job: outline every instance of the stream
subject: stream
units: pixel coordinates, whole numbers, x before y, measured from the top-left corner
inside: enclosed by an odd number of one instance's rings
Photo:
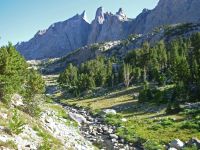
[[[80,134],[87,140],[91,142],[95,146],[102,150],[142,150],[141,148],[137,147],[131,143],[126,142],[125,140],[119,137],[115,134],[116,128],[115,126],[112,126],[104,123],[104,118],[100,116],[94,116],[88,111],[82,108],[69,106],[66,104],[59,102],[59,99],[54,99],[56,103],[60,105],[64,108],[65,108],[69,115],[71,119],[75,120],[79,125]],[[53,82],[56,80],[52,81],[49,77],[44,76],[44,78],[46,82],[46,95],[51,96],[51,97],[59,90],[56,83]]]
[[[88,140],[90,141],[96,146],[101,149],[108,150],[140,150],[140,148],[138,148],[134,147],[132,143],[129,143],[125,142],[125,140],[119,137],[115,134],[116,127],[106,124],[103,121],[103,117],[98,116],[98,117],[93,116],[86,110],[82,108],[77,108],[71,107],[65,104],[61,103],[60,103],[69,113],[70,117],[80,124],[80,131],[83,136]]]

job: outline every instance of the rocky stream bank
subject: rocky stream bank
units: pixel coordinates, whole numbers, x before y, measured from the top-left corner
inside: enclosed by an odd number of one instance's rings
[[[94,116],[88,111],[82,108],[77,108],[69,106],[65,104],[61,104],[68,112],[71,119],[75,120],[79,125],[80,130],[82,135],[88,140],[94,144],[94,145],[103,150],[139,150],[143,149],[138,146],[133,145],[133,143],[129,143],[127,142],[123,139],[119,137],[115,134],[116,128],[117,127],[106,124],[103,120],[103,117],[99,116]]]

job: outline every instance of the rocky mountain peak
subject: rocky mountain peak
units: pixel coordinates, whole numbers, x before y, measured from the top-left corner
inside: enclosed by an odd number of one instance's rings
[[[88,22],[87,15],[86,16],[86,11],[84,10],[82,14],[80,16],[87,22]]]
[[[118,40],[127,38],[131,34],[143,34],[147,33],[151,31],[156,27],[164,25],[168,25],[180,23],[194,23],[200,21],[200,11],[196,11],[200,8],[200,0],[160,0],[155,8],[151,10],[145,9],[134,19],[129,19],[121,8],[114,14],[108,12],[104,12],[102,6],[97,9],[95,18],[90,24],[87,20],[86,12],[84,10],[82,14],[78,14],[71,18],[63,22],[59,22],[52,25],[45,31],[40,31],[30,40],[16,45],[17,50],[22,54],[28,59],[36,59],[51,58],[60,57],[66,54],[71,51],[86,45],[101,42]]]
[[[122,8],[119,8],[118,12],[115,14],[122,16],[126,16]]]
[[[101,7],[99,7],[96,12],[95,21],[96,21],[100,24],[103,24],[104,20],[105,20],[103,8]]]
[[[127,20],[127,17],[122,8],[119,8],[118,12],[116,14],[120,20]]]
[[[44,30],[40,30],[35,34],[38,35],[40,36],[45,34],[47,30],[45,28]]]

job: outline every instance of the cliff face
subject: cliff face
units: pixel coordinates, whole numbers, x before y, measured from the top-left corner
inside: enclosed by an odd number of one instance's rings
[[[178,23],[196,22],[200,21],[200,11],[196,11],[200,8],[200,1],[198,0],[160,0],[157,6],[152,10],[144,10],[134,21],[132,27],[132,31],[130,32],[139,33],[145,33],[150,31],[156,27],[163,25],[177,24]]]
[[[85,16],[85,11],[83,14],[74,16],[70,19],[63,22],[59,22],[52,25],[46,30],[42,31],[38,31],[34,37],[30,40],[27,42],[23,42],[19,44],[16,45],[17,50],[23,55],[24,55],[26,59],[39,59],[48,58],[59,57],[64,55],[72,50],[76,49],[85,45],[86,45],[90,29],[90,24],[86,21]]]
[[[51,25],[48,29],[43,31],[39,31],[30,41],[21,43],[16,45],[17,50],[28,59],[39,59],[61,57],[74,50],[83,46],[95,43],[118,40],[127,38],[128,35],[136,33],[141,34],[145,34],[151,31],[156,27],[163,25],[191,22],[196,22],[200,21],[200,11],[196,11],[200,8],[200,0],[160,0],[157,6],[152,10],[144,9],[142,13],[138,15],[135,19],[129,19],[120,7],[119,11],[115,14],[104,12],[102,7],[97,9],[95,18],[90,25],[87,21],[86,16],[84,11],[81,15],[77,15],[68,20]]]
[[[131,25],[131,19],[128,19],[121,7],[119,10],[116,14],[108,13],[109,12],[104,13],[102,8],[101,7],[97,9],[95,20],[92,22],[91,26],[92,29],[89,36],[88,40],[88,44],[89,44],[108,41],[113,40],[117,40],[126,38],[130,33],[129,34],[128,30]]]

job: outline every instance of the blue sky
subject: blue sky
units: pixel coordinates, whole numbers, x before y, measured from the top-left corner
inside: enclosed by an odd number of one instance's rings
[[[141,12],[143,8],[153,9],[159,1],[157,0],[1,0],[0,3],[0,46],[4,45],[9,41],[15,44],[21,41],[26,41],[33,37],[36,32],[41,29],[45,29],[49,27],[52,23],[65,20],[73,16],[78,13],[81,14],[85,9],[90,22],[95,16],[96,9],[101,6],[103,7],[105,11],[109,11],[113,13],[117,12],[120,7],[122,7],[129,18],[134,18]]]

